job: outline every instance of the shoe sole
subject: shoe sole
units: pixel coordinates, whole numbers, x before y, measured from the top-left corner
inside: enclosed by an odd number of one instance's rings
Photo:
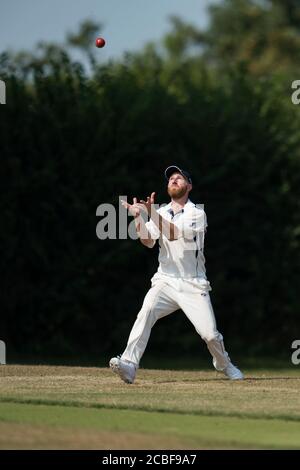
[[[133,384],[133,381],[128,380],[130,379],[125,379],[122,375],[120,368],[115,364],[111,364],[111,363],[109,364],[112,371],[116,374],[127,384]]]

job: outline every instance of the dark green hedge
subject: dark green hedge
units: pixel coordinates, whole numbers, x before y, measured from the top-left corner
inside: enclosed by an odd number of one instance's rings
[[[117,204],[119,195],[144,197],[152,191],[157,191],[159,204],[167,201],[163,172],[166,166],[175,163],[191,170],[195,182],[191,199],[205,204],[209,226],[206,239],[207,273],[213,287],[212,299],[219,326],[232,350],[244,354],[288,354],[292,340],[299,337],[298,298],[300,275],[300,146],[299,110],[290,101],[290,82],[288,78],[253,79],[237,66],[219,77],[198,60],[191,58],[180,64],[171,64],[154,54],[130,56],[121,63],[98,66],[89,77],[78,63],[72,63],[65,51],[55,51],[42,61],[37,59],[25,67],[17,64],[6,54],[1,55],[0,76],[7,82],[7,104],[0,107],[1,186],[1,339],[5,340],[9,351],[19,356],[32,354],[36,357],[66,355],[80,358],[84,353],[97,358],[122,351],[157,264],[157,249],[148,250],[132,240],[98,240],[96,236],[96,207],[103,202]],[[152,353],[180,354],[198,351],[200,340],[186,318],[177,313],[154,328],[149,347]]]

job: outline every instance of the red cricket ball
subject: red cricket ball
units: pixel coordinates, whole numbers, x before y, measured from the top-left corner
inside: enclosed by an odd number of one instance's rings
[[[99,37],[98,37],[95,42],[96,46],[96,47],[101,48],[103,48],[105,45],[105,40],[103,38]]]

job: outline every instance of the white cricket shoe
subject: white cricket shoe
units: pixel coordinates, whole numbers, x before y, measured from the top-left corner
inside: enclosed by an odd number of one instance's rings
[[[109,365],[110,367],[114,373],[118,374],[123,381],[128,384],[132,384],[134,381],[136,373],[137,366],[134,364],[130,362],[122,360],[120,357],[114,357],[110,360]]]
[[[230,380],[243,380],[244,378],[244,376],[242,372],[235,366],[231,363],[222,371]]]

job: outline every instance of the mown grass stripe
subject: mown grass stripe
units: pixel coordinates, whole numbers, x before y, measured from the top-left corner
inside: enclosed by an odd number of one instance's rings
[[[284,448],[295,449],[299,448],[300,424],[277,420],[272,421],[268,420],[242,419],[234,417],[223,417],[184,415],[170,413],[148,412],[133,410],[104,409],[98,410],[85,408],[26,404],[2,403],[0,407],[0,422],[21,424],[33,428],[43,425],[49,427],[49,432],[55,428],[63,427],[70,436],[78,430],[112,431],[122,440],[123,433],[133,432],[149,436],[153,435],[160,436],[176,437],[181,439],[182,445],[186,445],[188,441],[193,446],[209,448]],[[98,447],[101,448],[101,440]]]
[[[0,397],[0,403],[11,403],[29,405],[39,405],[54,406],[71,407],[91,409],[123,410],[130,411],[140,411],[148,413],[154,413],[156,412],[166,414],[173,414],[191,416],[221,417],[228,418],[232,417],[232,418],[264,420],[279,420],[289,422],[300,422],[300,417],[296,416],[280,414],[271,416],[269,415],[263,416],[257,413],[248,413],[226,412],[219,410],[214,411],[196,410],[192,410],[188,411],[169,408],[169,409],[157,407],[148,408],[135,405],[114,405],[110,404],[74,401],[58,400],[48,399],[32,398],[4,397]]]

